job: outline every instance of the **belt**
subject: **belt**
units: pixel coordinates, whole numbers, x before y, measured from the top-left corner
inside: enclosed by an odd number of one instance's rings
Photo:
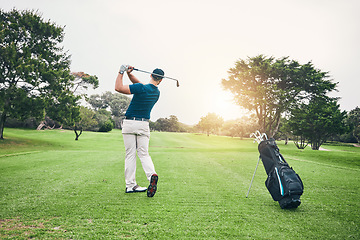
[[[144,121],[149,122],[149,119],[144,118],[132,117],[125,117],[125,119],[129,120]]]

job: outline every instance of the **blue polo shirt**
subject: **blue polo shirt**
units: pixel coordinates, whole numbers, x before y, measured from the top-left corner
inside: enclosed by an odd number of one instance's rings
[[[150,119],[150,113],[153,107],[158,100],[160,95],[160,92],[157,86],[150,84],[149,84],[136,83],[129,86],[131,94],[133,94],[133,97],[129,106],[125,114],[126,117],[133,117]]]

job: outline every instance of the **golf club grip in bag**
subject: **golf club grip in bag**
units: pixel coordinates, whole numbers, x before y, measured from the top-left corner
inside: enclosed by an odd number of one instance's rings
[[[280,153],[279,149],[274,139],[270,138],[270,139],[260,142],[258,148],[263,165],[268,176],[265,182],[265,184],[272,197],[274,201],[278,201],[281,208],[296,208],[301,204],[300,197],[303,193],[303,184],[301,179],[297,173],[292,169]]]

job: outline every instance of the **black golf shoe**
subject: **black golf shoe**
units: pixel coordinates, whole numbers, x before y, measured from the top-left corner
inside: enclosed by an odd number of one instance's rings
[[[147,192],[147,196],[149,197],[153,197],[155,195],[157,188],[158,176],[157,174],[153,174],[151,177],[150,181],[150,185],[148,187]]]

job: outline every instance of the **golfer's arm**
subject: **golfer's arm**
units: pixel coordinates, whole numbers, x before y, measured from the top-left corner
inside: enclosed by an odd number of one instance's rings
[[[118,73],[118,75],[116,79],[115,87],[115,91],[119,92],[120,93],[127,94],[131,94],[131,92],[129,86],[130,85],[124,85],[123,82],[123,74]]]
[[[138,78],[133,75],[132,74],[131,72],[127,72],[127,74],[129,78],[132,83],[141,83],[141,82]]]

